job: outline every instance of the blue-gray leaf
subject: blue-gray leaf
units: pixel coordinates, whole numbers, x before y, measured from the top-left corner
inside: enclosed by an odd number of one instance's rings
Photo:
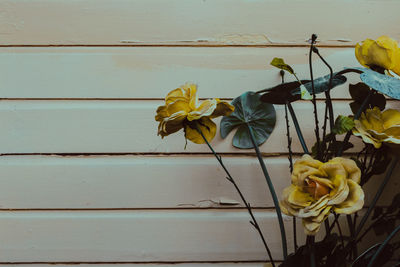
[[[314,89],[316,94],[322,93],[342,84],[344,84],[347,80],[346,76],[341,75],[337,75],[336,77],[336,73],[333,73],[332,86],[332,88],[329,87],[330,75],[331,74],[321,77],[320,77],[314,80]],[[310,94],[312,94],[312,85],[311,81],[303,85],[306,87]],[[298,88],[293,91],[292,92],[293,95],[298,94],[300,94],[300,88]]]
[[[229,116],[223,117],[220,126],[220,133],[222,138],[225,138],[234,128],[238,127],[238,128],[233,138],[232,145],[238,148],[245,149],[253,148],[253,146],[249,132],[247,127],[251,127],[254,133],[256,143],[258,146],[264,143],[268,138],[274,129],[276,121],[276,114],[274,106],[272,104],[261,102],[259,98],[259,95],[253,92],[246,92],[232,101],[232,103],[235,107],[235,111]]]
[[[400,80],[396,78],[383,74],[377,72],[369,69],[364,68],[360,70],[364,71],[363,72],[360,76],[361,80],[367,85],[375,90],[388,96],[395,99],[400,100]]]

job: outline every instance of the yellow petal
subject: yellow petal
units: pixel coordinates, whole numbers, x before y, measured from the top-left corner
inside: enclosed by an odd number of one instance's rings
[[[400,75],[400,48],[399,48],[394,52],[393,59],[394,63],[392,69],[392,71],[398,75]]]
[[[366,67],[368,67],[369,62],[366,61],[366,57],[368,54],[368,50],[369,46],[373,43],[373,40],[369,39],[367,39],[362,42],[364,43],[357,43],[355,49],[355,55],[360,64]]]
[[[183,122],[186,118],[186,113],[183,111],[172,114],[170,117],[168,117],[163,119],[160,123],[158,129],[158,135],[160,135],[163,137],[176,132],[183,128]]]
[[[311,205],[311,204],[314,200],[311,195],[307,193],[302,191],[297,187],[290,193],[290,194],[287,199],[288,203],[295,205],[299,207],[307,207]]]
[[[323,175],[319,169],[320,166],[322,166],[322,162],[315,160],[309,155],[305,154],[307,155],[303,155],[301,159],[296,160],[294,164],[293,170],[291,178],[292,179],[292,183],[300,187],[304,185],[304,183],[305,179],[312,175],[316,176],[317,177],[322,177]]]
[[[383,125],[384,129],[387,129],[391,127],[396,125],[400,126],[400,113],[398,110],[392,109],[388,109],[383,112],[382,113],[382,117]]]
[[[157,121],[161,121],[165,118],[169,116],[167,109],[167,107],[165,106],[159,106],[157,109],[155,119]]]
[[[368,50],[368,56],[367,56],[369,64],[367,64],[371,66],[374,65],[379,66],[385,69],[391,69],[393,64],[392,59],[392,51],[386,47],[382,46],[376,42],[372,43]]]
[[[217,105],[217,101],[214,99],[210,99],[202,102],[201,105],[194,110],[188,113],[188,115],[187,119],[190,121],[197,120],[203,117],[207,117],[211,115],[214,111],[215,110]]]
[[[336,213],[349,214],[353,213],[363,208],[364,202],[364,193],[360,185],[352,180],[348,180],[349,192],[347,199],[341,203],[334,206],[334,210]]]
[[[167,105],[167,111],[169,114],[173,114],[179,112],[183,112],[186,114],[190,112],[190,109],[189,104],[187,101],[179,99]]]
[[[355,127],[352,131],[355,136],[358,136],[362,138],[365,143],[373,144],[376,149],[380,148],[382,144],[381,145],[381,141],[375,138],[368,132],[366,130],[362,124],[359,120],[355,120]]]
[[[203,117],[195,122],[209,143],[215,136],[216,132],[216,125],[212,120],[207,117]],[[187,126],[185,128],[185,137],[189,140],[193,142],[199,144],[201,144],[206,143],[201,135],[196,129],[192,129],[191,127]]]
[[[334,188],[330,193],[330,201],[329,199],[328,205],[333,205],[341,203],[346,199],[349,193],[349,188],[347,184],[347,181],[346,176],[338,175],[335,177],[333,177],[332,181],[334,184]]]
[[[181,86],[181,87],[171,91],[166,97],[165,100],[167,105],[178,100],[182,100],[187,102],[190,103],[196,100],[197,100],[196,92],[198,87],[194,84],[187,83],[187,84]]]
[[[355,161],[350,159],[340,157],[336,157],[336,158],[331,159],[331,161],[339,162],[344,168],[347,173],[347,178],[352,180],[357,183],[360,183],[361,174],[361,170],[358,167]]]
[[[234,106],[225,101],[222,101],[218,99],[214,99],[217,101],[217,105],[216,108],[210,117],[213,118],[215,118],[221,116],[229,116],[234,110]]]

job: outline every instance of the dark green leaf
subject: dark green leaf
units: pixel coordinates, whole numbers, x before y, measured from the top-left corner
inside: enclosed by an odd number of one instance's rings
[[[342,134],[346,133],[352,129],[354,128],[355,124],[353,119],[346,116],[344,116],[340,115],[336,118],[334,127],[332,131],[336,134]]]
[[[370,88],[365,84],[361,82],[360,82],[356,84],[349,84],[349,92],[351,96],[354,101],[361,104],[364,100],[365,98],[368,94],[370,90]]]
[[[300,83],[297,81],[293,81],[295,82],[290,82],[281,84],[271,88],[265,89],[259,92],[266,92],[261,96],[260,100],[267,103],[276,104],[284,104],[287,102],[292,102],[300,99],[301,98],[299,94],[298,95],[294,95],[293,96],[292,91],[300,86]],[[309,81],[310,80],[303,80],[300,82],[305,83]]]
[[[372,95],[370,101],[369,101],[373,108],[374,107],[378,107],[382,112],[385,108],[386,104],[386,99],[383,95],[379,93],[376,93]]]
[[[294,74],[294,71],[290,65],[286,64],[282,58],[275,58],[269,63],[273,66],[280,69],[287,71],[292,74]]]
[[[361,104],[357,102],[353,101],[355,102],[352,102],[349,104],[353,114],[356,114],[360,108],[361,106]],[[367,107],[367,104],[362,111],[363,113]]]
[[[375,71],[368,69],[364,68],[360,68],[363,72],[360,76],[361,80],[367,85],[377,91],[395,99],[396,99],[400,100],[400,80],[396,78],[383,74],[381,74]]]
[[[331,143],[328,149],[329,151],[334,153],[335,154],[343,145],[343,151],[349,150],[350,149],[354,147],[354,145],[352,143],[348,142],[344,143],[343,141],[336,141]]]
[[[258,146],[266,141],[274,129],[276,121],[276,114],[274,106],[272,104],[261,102],[259,99],[259,95],[253,92],[246,92],[232,101],[232,103],[235,107],[235,111],[229,116],[224,117],[221,121],[220,130],[221,137],[225,138],[234,128],[238,127],[232,142],[234,147],[245,149],[253,148],[253,144],[247,127],[251,127],[254,133],[256,142]]]

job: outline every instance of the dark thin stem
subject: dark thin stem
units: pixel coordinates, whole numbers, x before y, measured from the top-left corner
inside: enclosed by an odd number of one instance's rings
[[[317,107],[316,102],[316,98],[314,81],[313,74],[312,59],[312,55],[314,44],[316,37],[314,34],[311,39],[311,43],[309,55],[309,65],[311,82],[313,99],[312,100],[314,110],[315,130],[316,139],[317,147],[317,159],[321,161],[321,142],[319,132],[319,125]]]
[[[364,73],[363,72],[362,70],[350,68],[346,68],[348,69],[345,69],[336,73],[335,76],[337,76],[348,73],[352,72],[360,74]]]
[[[309,247],[310,255],[310,266],[312,267],[316,267],[315,252],[315,237],[313,236],[308,235],[307,237],[307,241],[306,242]]]
[[[329,231],[330,227],[329,220],[327,217],[324,222],[326,234],[328,237],[330,234],[330,229]]]
[[[260,227],[253,213],[251,208],[250,203],[247,202],[244,196],[235,181],[226,168],[222,160],[221,156],[218,155],[207,140],[202,132],[198,126],[196,124],[196,129],[201,135],[207,145],[221,166],[224,170],[227,176],[227,180],[231,182],[234,186],[244,204],[245,205],[252,220],[250,222],[258,232],[267,252],[271,262],[272,266],[275,267],[275,263],[272,257],[271,251],[270,250],[267,244]]]
[[[287,107],[288,103],[286,103],[285,106],[285,115],[286,127],[287,133],[288,151],[289,155],[288,156],[290,172],[291,174],[293,171],[293,152],[291,147],[292,141],[292,139],[290,135],[290,129],[288,114],[288,109]]]
[[[316,53],[323,62],[329,69],[330,73],[329,88],[329,90],[325,92],[326,99],[326,103],[328,107],[329,113],[330,129],[332,132],[334,125],[334,115],[331,97],[330,96],[330,90],[332,89],[333,85],[333,70],[331,66],[328,63],[320,54],[317,48],[315,46],[313,50]]]
[[[336,218],[335,222],[338,229],[341,242],[341,247],[344,248],[344,240],[343,235],[340,224],[338,220],[339,216],[338,214],[334,213],[334,215]]]
[[[362,112],[368,103],[371,96],[372,96],[373,92],[373,90],[370,90],[367,96],[364,100],[362,104],[357,112],[354,117],[354,120],[358,120],[361,115]],[[338,152],[337,156],[339,157],[342,155],[344,147],[344,145],[348,143],[349,140],[352,133],[351,131],[348,131],[338,151]]]
[[[354,227],[351,215],[346,215],[347,221],[350,231],[351,238],[354,238],[355,234],[355,225]],[[352,248],[352,254],[351,259],[356,258],[358,254],[357,248],[357,244],[355,243],[353,243]]]
[[[293,121],[298,137],[300,142],[303,149],[306,154],[310,154],[305,142],[304,138],[301,131],[297,118],[292,106],[291,103],[288,103],[287,105]]]
[[[287,257],[287,250],[286,235],[283,220],[281,211],[276,193],[273,184],[269,175],[263,159],[261,153],[255,140],[254,134],[252,128],[247,123],[247,127],[256,153],[260,164],[268,185],[274,204],[277,215],[280,228],[282,242],[282,246],[284,259],[288,258]]]
[[[373,256],[367,267],[373,267],[374,264],[376,260],[389,242],[400,230],[400,225],[395,228],[395,229],[384,241],[380,246],[376,252]]]
[[[392,174],[394,169],[399,161],[399,157],[395,156],[385,176],[383,181],[380,186],[376,194],[367,211],[362,218],[359,225],[358,226],[354,236],[356,238],[361,231],[367,220],[370,215],[375,207],[377,202],[379,199],[382,193]]]

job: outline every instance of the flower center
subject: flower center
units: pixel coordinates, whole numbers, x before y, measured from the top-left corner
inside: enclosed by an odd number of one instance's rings
[[[308,178],[305,179],[306,186],[304,187],[306,192],[310,194],[313,198],[317,200],[323,196],[330,193],[330,188],[326,186]]]

